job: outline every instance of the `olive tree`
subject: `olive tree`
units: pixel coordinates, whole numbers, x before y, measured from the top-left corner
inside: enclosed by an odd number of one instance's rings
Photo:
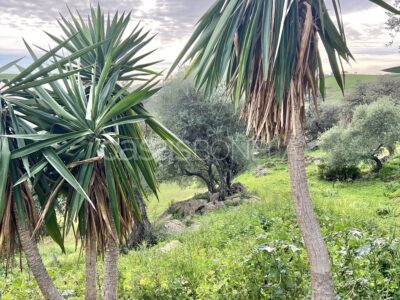
[[[243,170],[251,158],[254,145],[243,135],[244,125],[234,114],[233,109],[222,90],[216,91],[209,98],[205,98],[203,93],[196,90],[192,79],[182,80],[181,76],[167,82],[160,93],[154,97],[150,104],[162,122],[183,140],[188,146],[192,148],[201,159],[194,159],[189,157],[184,161],[167,149],[159,154],[160,175],[163,180],[175,180],[187,177],[196,178],[205,184],[210,194],[218,194],[220,200],[235,192],[233,185],[233,177]]]
[[[400,107],[396,106],[390,101],[386,99],[382,99],[371,104],[360,106],[355,110],[352,123],[348,125],[337,126],[328,131],[321,136],[320,143],[321,148],[328,154],[327,159],[328,166],[343,166],[356,165],[361,162],[372,162],[375,164],[374,171],[377,172],[382,168],[382,162],[379,157],[383,148],[391,149],[395,148],[396,143],[400,141]]]

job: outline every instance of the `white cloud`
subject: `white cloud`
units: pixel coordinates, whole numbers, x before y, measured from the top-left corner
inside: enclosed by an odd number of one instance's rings
[[[385,27],[387,16],[383,9],[376,7],[372,7],[367,9],[347,13],[343,15],[344,24],[347,35],[348,45],[356,60],[345,66],[346,71],[350,73],[380,74],[382,69],[398,65],[400,64],[400,54],[396,47],[388,47],[386,46],[390,40],[389,34]],[[330,70],[327,58],[323,54],[325,69],[326,73]]]
[[[159,67],[164,70],[171,64],[188,39],[194,28],[196,21],[214,0],[99,0],[105,10],[132,11],[134,21],[141,21],[143,25],[154,33],[158,33],[150,47],[160,49],[152,56],[153,60],[165,60]],[[38,43],[42,46],[47,46],[49,40],[43,32],[45,30],[55,34],[60,34],[56,21],[58,11],[66,12],[66,3],[72,8],[76,8],[87,13],[91,1],[73,0],[58,1],[54,0],[38,0],[34,1],[22,0],[0,0],[0,58],[6,54],[25,53],[22,37],[26,38],[30,44]],[[378,73],[381,69],[395,65],[400,65],[400,55],[395,47],[389,49],[385,46],[389,40],[389,36],[385,29],[386,14],[383,10],[371,5],[369,1],[361,0],[342,1],[344,13],[343,17],[347,34],[349,46],[357,61],[346,67],[348,72],[369,73]],[[329,67],[325,58],[325,71],[329,73]]]

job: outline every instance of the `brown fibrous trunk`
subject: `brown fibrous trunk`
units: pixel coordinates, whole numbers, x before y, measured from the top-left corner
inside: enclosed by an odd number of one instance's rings
[[[37,244],[35,240],[31,235],[31,231],[29,228],[29,224],[25,224],[18,219],[18,214],[15,209],[16,222],[19,238],[20,243],[25,256],[29,267],[32,272],[45,299],[50,300],[62,300],[63,298],[60,293],[56,288],[47,271],[45,267],[39,252]]]
[[[85,268],[86,276],[86,287],[85,300],[96,300],[97,296],[97,286],[96,282],[97,274],[96,266],[97,252],[97,247],[96,236],[93,234],[87,234],[86,239],[86,250],[85,248],[86,254]]]
[[[304,157],[305,141],[299,115],[296,116],[296,125],[290,136],[288,146],[288,154],[292,193],[297,219],[302,237],[304,241],[308,256],[310,265],[312,292],[312,300],[331,300],[335,298],[333,280],[330,265],[330,260],[328,250],[321,233],[320,226],[314,213],[310,195],[308,188]]]
[[[117,300],[118,275],[118,261],[119,253],[118,238],[115,226],[114,219],[110,218],[112,233],[108,236],[107,240],[106,249],[104,257],[104,279],[102,296],[103,300]]]

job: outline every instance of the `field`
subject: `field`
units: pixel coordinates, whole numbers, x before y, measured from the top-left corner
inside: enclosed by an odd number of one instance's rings
[[[276,164],[264,177],[254,177],[251,170],[240,175],[237,180],[262,199],[260,203],[228,208],[198,217],[191,221],[196,223],[200,229],[173,236],[168,236],[157,246],[122,255],[119,265],[120,269],[119,292],[122,299],[299,299],[309,296],[309,279],[306,256],[296,224],[291,204],[286,163],[279,156],[264,161]],[[317,213],[332,256],[337,290],[344,299],[377,299],[376,295],[399,295],[400,267],[396,262],[400,257],[400,251],[397,240],[400,221],[397,211],[400,199],[389,199],[388,195],[400,187],[394,182],[384,182],[400,172],[400,157],[396,156],[379,175],[348,183],[328,183],[318,179],[316,165],[309,165],[308,172],[312,196]],[[67,255],[60,255],[59,249],[47,240],[40,245],[41,252],[52,277],[68,299],[81,299],[84,292],[83,260],[71,239],[67,247]],[[16,267],[0,284],[1,299],[40,299],[36,285],[26,270],[21,274]],[[148,205],[152,219],[173,201],[186,198],[203,190],[194,186],[183,190],[176,184],[162,184],[159,202],[153,198]],[[178,246],[170,251],[162,251],[162,246],[175,240]],[[309,155],[320,156],[319,151]]]
[[[332,76],[326,76],[326,97],[325,101],[328,103],[335,104],[340,103],[343,99],[343,95],[334,77]],[[370,75],[350,74],[346,74],[345,81],[345,96],[349,94],[354,87],[355,87],[357,83],[361,82],[365,83],[375,81],[379,78],[379,75]],[[384,75],[387,76],[393,76],[391,75]]]
[[[15,75],[11,74],[0,74],[0,80],[3,79],[10,79]]]

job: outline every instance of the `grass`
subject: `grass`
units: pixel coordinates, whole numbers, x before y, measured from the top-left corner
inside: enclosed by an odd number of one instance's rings
[[[334,77],[332,76],[326,76],[326,97],[325,101],[329,104],[337,104],[343,101],[343,95]],[[365,75],[351,74],[347,74],[346,77],[345,95],[349,94],[354,87],[355,87],[357,83],[361,82],[365,83],[375,81],[379,78],[379,75]]]
[[[11,79],[16,75],[12,74],[0,74],[0,80],[3,79]]]
[[[202,193],[206,191],[206,189],[201,187],[196,184],[192,184],[188,186],[181,185],[177,183],[163,183],[160,185],[159,198],[158,200],[155,196],[151,196],[147,205],[148,211],[148,216],[151,221],[155,220],[159,216],[168,209],[169,206],[175,202],[185,200],[190,198],[194,195],[198,193]]]
[[[287,165],[279,158],[275,157],[264,162],[274,161],[275,165],[265,177],[254,177],[251,169],[235,179],[262,198],[262,202],[227,208],[194,219],[201,226],[197,232],[189,231],[182,234],[168,237],[155,247],[132,252],[122,256],[119,262],[119,291],[121,299],[301,299],[309,297],[309,280],[306,255],[297,227],[291,201]],[[379,176],[347,183],[330,183],[318,179],[316,166],[310,165],[307,170],[312,198],[332,256],[337,292],[345,299],[376,299],[387,294],[387,298],[398,299],[400,268],[396,262],[400,257],[399,245],[393,242],[400,219],[396,211],[400,203],[399,199],[387,197],[387,192],[397,183],[385,181],[400,172],[400,158],[396,157],[388,163],[386,171]],[[46,265],[57,286],[68,299],[81,299],[84,294],[84,265],[79,253],[74,251],[73,240],[67,242],[67,255],[61,255],[54,244],[46,241],[40,247]],[[36,285],[28,273],[15,270],[0,282],[0,299],[40,299]],[[204,190],[196,185],[181,189],[180,185],[163,183],[161,187],[160,202],[153,198],[147,206],[152,220],[167,208],[171,202],[185,199]],[[162,252],[161,247],[172,240],[181,242],[178,247],[169,252]],[[361,250],[376,247],[382,247],[362,257],[356,256]],[[307,155],[321,156],[321,152],[311,152]],[[102,277],[100,262],[98,275]]]
[[[357,224],[376,219],[377,215],[377,211],[388,207],[393,208],[400,204],[400,199],[392,200],[385,196],[385,191],[390,184],[385,182],[378,177],[366,179],[345,183],[328,182],[318,178],[316,165],[310,165],[307,170],[309,181],[309,186],[313,201],[316,208],[336,217],[344,218],[351,215],[351,222]],[[287,205],[291,202],[291,198],[289,182],[288,168],[286,164],[282,164],[270,170],[268,176],[255,178],[249,171],[238,177],[237,180],[244,184],[249,190],[257,194],[262,198],[274,203],[278,207],[283,205]],[[382,220],[378,219],[378,223],[387,229],[400,225],[400,218]],[[391,173],[400,171],[400,166],[395,163],[400,159],[396,156],[382,172],[387,172],[390,167]],[[321,157],[321,152],[317,151],[315,157]]]

